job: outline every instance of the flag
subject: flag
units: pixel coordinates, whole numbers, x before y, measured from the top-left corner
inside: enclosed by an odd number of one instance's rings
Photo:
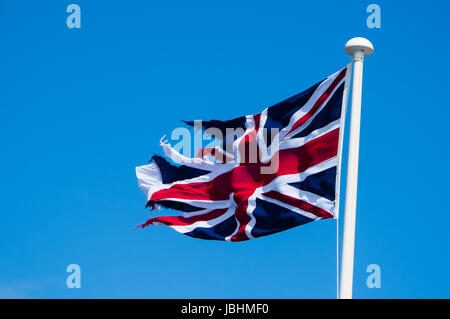
[[[166,208],[182,212],[176,215],[153,217],[139,227],[143,228],[149,225],[166,225],[176,231],[192,237],[211,240],[242,241],[268,235],[321,219],[335,218],[337,214],[340,154],[346,97],[349,69],[349,65],[304,91],[265,109],[260,114],[248,115],[226,121],[215,120],[198,122],[187,120],[186,124],[200,127],[206,133],[210,132],[219,143],[216,147],[200,148],[195,158],[183,155],[162,139],[161,144],[165,157],[154,154],[149,164],[136,168],[138,185],[147,196],[147,206],[151,208]]]

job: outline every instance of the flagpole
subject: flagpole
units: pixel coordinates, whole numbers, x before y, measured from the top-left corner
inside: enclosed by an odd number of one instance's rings
[[[345,52],[352,56],[353,64],[353,73],[352,98],[348,158],[347,171],[344,224],[342,248],[340,285],[339,299],[352,299],[354,251],[356,214],[358,166],[360,126],[363,65],[364,57],[373,53],[373,46],[370,41],[364,38],[358,37],[349,40],[345,46]]]

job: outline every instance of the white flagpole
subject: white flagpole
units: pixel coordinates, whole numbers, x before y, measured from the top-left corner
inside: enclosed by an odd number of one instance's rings
[[[363,65],[364,57],[373,53],[373,47],[370,41],[364,38],[357,37],[349,40],[345,46],[345,52],[352,56],[353,64],[352,104],[351,109],[349,144],[347,174],[344,224],[342,248],[340,288],[339,299],[352,299],[353,274],[354,254],[356,211],[357,188],[358,168],[360,126],[361,108],[362,83]]]

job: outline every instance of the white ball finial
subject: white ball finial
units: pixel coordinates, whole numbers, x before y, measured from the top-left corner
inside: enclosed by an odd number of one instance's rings
[[[365,38],[360,37],[356,37],[351,39],[346,43],[345,48],[345,52],[350,55],[354,56],[356,52],[362,52],[364,56],[367,56],[372,54],[374,50],[372,43],[367,39]]]

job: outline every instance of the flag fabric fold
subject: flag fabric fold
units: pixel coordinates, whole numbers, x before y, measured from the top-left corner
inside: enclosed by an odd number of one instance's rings
[[[165,157],[154,155],[150,163],[136,168],[138,185],[147,196],[147,206],[153,208],[160,207],[180,211],[182,215],[153,217],[139,227],[162,224],[188,236],[205,239],[232,241],[243,241],[275,233],[317,220],[336,217],[337,181],[342,135],[340,131],[344,120],[346,86],[349,78],[349,71],[347,66],[304,91],[265,109],[259,114],[243,116],[229,121],[212,120],[200,122],[203,131],[213,128],[220,132],[222,137],[217,147],[200,149],[197,156],[193,158],[184,156],[162,139],[161,144]],[[194,121],[185,121],[189,125],[195,125]]]

